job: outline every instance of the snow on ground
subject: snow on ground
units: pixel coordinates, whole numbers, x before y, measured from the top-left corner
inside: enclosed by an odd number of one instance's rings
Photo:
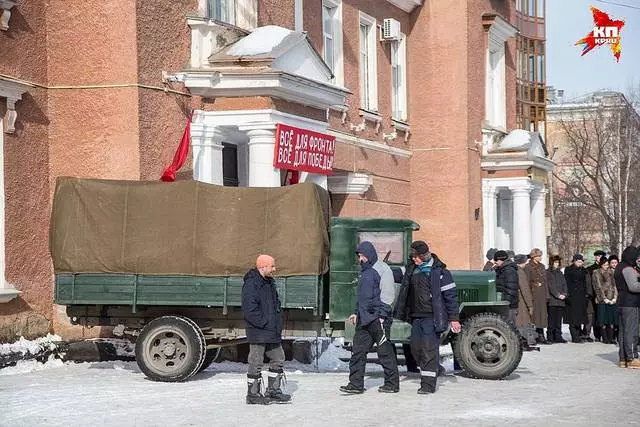
[[[598,343],[543,346],[541,352],[525,353],[519,368],[505,381],[485,381],[450,375],[440,378],[438,393],[427,396],[416,395],[420,376],[406,373],[401,367],[401,391],[397,394],[380,394],[375,390],[383,381],[379,366],[367,365],[366,393],[362,395],[341,395],[337,388],[348,381],[348,364],[337,359],[346,354],[340,347],[330,346],[319,360],[320,373],[313,366],[292,362],[286,364],[288,391],[294,395],[291,405],[247,406],[244,401],[246,390],[246,365],[238,363],[216,363],[186,383],[157,383],[146,379],[134,362],[110,362],[71,364],[27,373],[0,376],[0,426],[167,426],[209,426],[213,423],[226,426],[285,426],[293,424],[303,426],[423,426],[431,424],[486,426],[502,425],[539,426],[640,424],[640,407],[637,403],[640,370],[621,369],[617,365],[617,346]]]
[[[55,342],[61,342],[62,340],[61,336],[48,334],[47,336],[35,339],[36,340],[27,340],[22,337],[16,342],[8,344],[0,344],[0,356],[3,356],[18,353],[35,355],[47,350],[54,350],[56,346]]]

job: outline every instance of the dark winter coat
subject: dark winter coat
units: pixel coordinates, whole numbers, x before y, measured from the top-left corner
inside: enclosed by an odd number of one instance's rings
[[[534,323],[530,311],[533,312],[533,299],[527,273],[525,269],[518,266],[517,270],[519,290],[519,304],[516,321],[516,326],[520,327],[529,325]]]
[[[511,309],[517,309],[519,300],[518,290],[519,288],[518,280],[517,265],[512,262],[507,260],[502,266],[496,268],[496,287],[497,291],[502,293],[502,301],[509,301]]]
[[[547,317],[547,303],[549,296],[548,286],[547,281],[546,270],[543,264],[531,261],[526,265],[525,269],[529,278],[529,281],[533,298],[533,305],[534,309],[533,318],[534,324],[539,328],[543,328],[547,327],[548,320]]]
[[[589,280],[589,273],[587,269],[583,267],[578,267],[573,264],[566,267],[564,273],[565,279],[567,284],[568,296],[566,300],[565,318],[565,323],[572,325],[581,325],[587,323],[587,283]]]
[[[457,297],[456,286],[450,272],[446,269],[446,265],[433,253],[433,262],[428,280],[430,285],[429,290],[431,294],[431,299],[434,323],[435,328],[437,332],[442,332],[446,330],[450,321],[455,321],[459,320],[459,309],[457,301]],[[407,322],[411,322],[412,316],[413,298],[419,297],[415,290],[411,290],[413,275],[418,272],[418,267],[413,263],[409,263],[406,268],[398,296],[396,302],[394,313],[394,318]]]
[[[365,256],[369,260],[361,265],[361,273],[359,277],[356,292],[356,305],[355,310],[358,320],[358,324],[365,326],[381,318],[387,318],[391,317],[391,306],[381,301],[380,274],[372,267],[378,260],[377,252],[371,243],[364,241],[356,248],[356,252]]]
[[[568,290],[566,281],[564,275],[560,269],[548,269],[547,272],[547,276],[549,295],[549,299],[548,306],[553,307],[566,307],[566,298],[568,294]],[[565,295],[565,300],[560,299],[561,294]]]
[[[618,307],[640,307],[640,292],[634,287],[638,286],[638,279],[633,281],[633,275],[638,276],[636,266],[636,260],[639,255],[638,249],[632,246],[628,246],[623,252],[621,257],[621,261],[616,268],[614,274],[614,278],[618,292]],[[626,269],[631,269],[627,274],[633,282],[631,283],[626,283],[624,271]]]
[[[282,310],[275,283],[274,278],[266,278],[261,275],[257,269],[251,269],[244,275],[244,282],[242,290],[242,310],[244,318],[246,322],[246,329],[247,341],[250,343],[272,343],[276,344],[281,342],[282,331],[283,327],[283,319]]]

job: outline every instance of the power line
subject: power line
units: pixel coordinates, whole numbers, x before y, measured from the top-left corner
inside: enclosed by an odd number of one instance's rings
[[[636,6],[631,6],[631,5],[614,2],[605,0],[594,0],[601,3],[604,3],[618,6],[625,7],[633,9],[640,10],[640,7]]]

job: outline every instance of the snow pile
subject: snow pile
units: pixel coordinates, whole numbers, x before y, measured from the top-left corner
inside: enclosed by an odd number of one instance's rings
[[[283,42],[286,37],[294,32],[291,30],[277,26],[271,25],[257,28],[250,34],[237,42],[228,50],[228,55],[233,56],[250,56],[266,54],[272,51]]]
[[[9,344],[0,344],[0,356],[5,356],[18,353],[36,355],[47,350],[54,351],[58,346],[53,342],[59,342],[63,340],[60,336],[56,335],[47,334],[47,336],[35,339],[36,340],[26,340],[23,336],[16,342]]]
[[[28,373],[54,368],[59,368],[64,366],[64,362],[51,354],[48,358],[45,363],[40,362],[36,360],[19,360],[16,365],[4,368],[0,370],[0,376],[15,375]]]

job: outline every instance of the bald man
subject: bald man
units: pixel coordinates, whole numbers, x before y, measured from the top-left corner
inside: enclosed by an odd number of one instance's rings
[[[268,255],[260,255],[256,261],[256,267],[248,271],[244,277],[244,282],[242,292],[242,309],[246,325],[246,334],[250,349],[248,359],[248,390],[246,400],[247,404],[287,403],[292,397],[282,392],[283,367],[285,356],[281,343],[283,324],[282,310],[273,276],[276,270],[275,259]],[[268,385],[266,392],[262,395],[262,367],[265,354],[269,360]]]

